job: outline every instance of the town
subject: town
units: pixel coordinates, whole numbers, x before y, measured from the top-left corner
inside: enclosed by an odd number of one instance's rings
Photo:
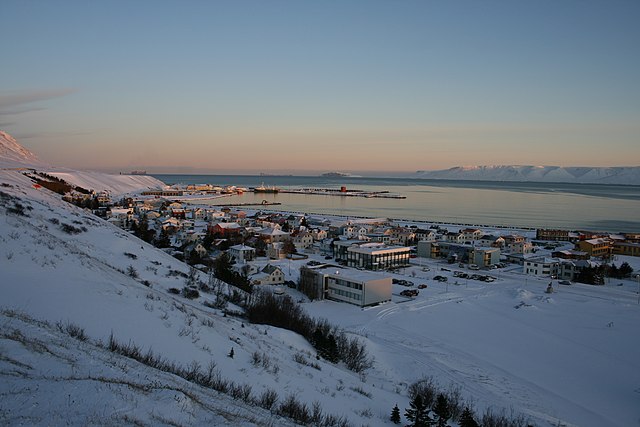
[[[618,256],[640,256],[640,233],[617,234],[546,229],[530,230],[501,229],[488,226],[466,226],[420,223],[379,218],[351,218],[218,207],[198,204],[198,199],[176,197],[218,194],[218,198],[240,190],[235,187],[220,188],[205,184],[182,189],[170,188],[145,191],[138,196],[112,200],[108,192],[92,193],[69,192],[63,197],[68,201],[87,207],[113,225],[127,230],[199,270],[206,272],[212,269],[216,259],[225,255],[232,273],[231,282],[243,286],[275,285],[275,293],[283,293],[285,285],[299,290],[312,300],[329,299],[365,307],[392,300],[393,284],[412,287],[414,282],[396,277],[410,266],[418,266],[420,272],[429,272],[434,263],[447,264],[428,277],[438,282],[476,280],[490,283],[497,280],[496,273],[508,271],[550,280],[547,291],[575,282],[600,285],[608,278],[630,278],[634,270],[625,262],[616,262]],[[397,295],[410,298],[418,295],[419,289],[405,289]]]

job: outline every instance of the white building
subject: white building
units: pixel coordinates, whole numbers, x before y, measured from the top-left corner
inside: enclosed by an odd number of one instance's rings
[[[524,264],[523,271],[525,274],[538,276],[549,277],[553,276],[557,277],[559,272],[560,260],[556,258],[542,257],[535,257],[524,260]]]
[[[255,257],[255,248],[240,244],[236,245],[230,247],[228,251],[230,256],[234,258],[237,262],[241,263],[245,263],[248,261],[252,261]]]
[[[352,241],[338,241],[334,242],[334,255],[336,260],[345,262],[348,266],[370,270],[379,270],[388,268],[405,266],[409,264],[411,248],[400,246],[388,246],[382,243],[366,243],[350,240]]]
[[[332,267],[322,267],[317,269],[313,269],[314,281],[313,286],[318,288],[317,294],[321,299],[325,298],[357,305],[363,307],[378,304],[391,300],[392,285],[392,281],[391,277],[364,271],[356,271],[347,269]]]

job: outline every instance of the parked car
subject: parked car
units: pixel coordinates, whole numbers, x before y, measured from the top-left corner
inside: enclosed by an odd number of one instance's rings
[[[331,256],[327,255],[326,257],[325,255],[325,260],[331,260],[334,258]]]
[[[470,264],[469,267],[470,270],[480,270],[480,267],[478,265],[474,264]]]
[[[569,286],[572,285],[572,282],[566,280],[562,280],[557,283],[561,285],[565,285]]]
[[[418,295],[419,291],[414,289],[411,290],[407,289],[400,292],[400,295],[408,297],[414,297]]]
[[[418,289],[423,289],[427,288],[427,285],[425,284],[420,284],[419,286],[418,284]]]
[[[439,276],[439,275],[434,277],[434,280],[442,282],[447,282],[448,280],[448,278],[444,276]]]

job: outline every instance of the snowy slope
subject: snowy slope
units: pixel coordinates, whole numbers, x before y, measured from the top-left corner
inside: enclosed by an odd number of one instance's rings
[[[173,272],[189,272],[186,265],[110,224],[60,200],[59,195],[33,188],[29,179],[18,172],[0,171],[0,275],[1,308],[21,311],[34,318],[51,322],[70,322],[83,328],[91,339],[106,342],[111,334],[124,343],[132,342],[146,350],[151,349],[162,357],[185,366],[195,362],[205,369],[212,360],[224,377],[241,385],[250,384],[253,395],[258,396],[268,389],[275,390],[282,401],[291,394],[310,406],[315,401],[320,402],[324,413],[345,417],[353,422],[360,419],[365,410],[372,425],[384,424],[390,402],[406,403],[407,398],[391,389],[375,388],[343,367],[316,360],[313,348],[301,337],[290,332],[266,326],[248,325],[219,311],[204,306],[203,301],[216,299],[208,293],[193,301],[166,292],[171,287],[182,289],[186,280]],[[58,409],[42,405],[25,405],[19,397],[0,401],[0,425],[7,413],[20,412],[23,417],[45,418]],[[102,411],[102,404],[98,402],[93,407],[90,401],[75,409],[80,420]],[[73,357],[82,368],[72,368],[82,372],[94,372],[94,368],[82,364],[90,363],[81,347]],[[13,343],[3,343],[0,349],[2,357],[20,360]],[[16,389],[16,382],[4,382],[0,383],[0,393],[10,393]],[[145,424],[157,424],[145,410],[136,413]],[[137,370],[130,373],[136,378],[148,375],[152,382],[165,380]],[[295,355],[318,365],[318,369],[293,361]],[[267,425],[278,425],[267,411],[260,422]],[[24,208],[24,215],[6,211],[17,204]],[[229,403],[228,411],[244,414],[243,405],[236,407]],[[77,234],[68,234],[63,230],[66,225],[79,229]],[[252,363],[253,353],[257,353],[267,362]],[[368,397],[351,389],[358,386],[372,394]],[[133,267],[140,276],[136,279],[125,273]],[[200,425],[198,418],[190,419],[185,424]],[[7,375],[12,370],[5,367],[0,373]],[[232,347],[235,354],[234,359],[227,356]],[[21,388],[35,384],[25,380]],[[100,364],[96,369],[100,372],[106,368]],[[128,407],[130,403],[123,401],[121,406]],[[70,387],[64,381],[60,387]]]
[[[69,183],[89,190],[102,191],[108,191],[114,196],[143,191],[149,189],[157,189],[166,186],[163,182],[151,176],[143,175],[120,175],[108,174],[91,171],[82,171],[56,170],[50,169],[47,173],[62,179]]]
[[[590,167],[528,166],[499,165],[501,166],[460,166],[444,170],[430,171],[416,171],[416,177],[430,179],[471,180],[500,181],[541,182],[586,183],[633,185],[640,185],[640,167],[610,167],[606,168]]]
[[[12,136],[5,132],[0,130],[0,168],[11,168],[34,167],[43,167],[45,165],[36,155],[19,144]]]
[[[71,184],[90,190],[101,191],[108,191],[114,196],[138,192],[148,189],[155,189],[165,187],[164,183],[150,176],[142,175],[117,175],[88,171],[78,171],[55,167],[45,164],[33,153],[22,146],[8,133],[0,131],[0,169],[20,169],[24,168],[35,169],[60,178]]]
[[[310,405],[317,400],[325,413],[347,417],[353,425],[390,425],[387,419],[391,406],[408,407],[407,385],[424,376],[431,376],[443,386],[458,385],[465,400],[472,400],[480,413],[487,406],[523,413],[536,425],[593,426],[634,426],[640,416],[637,393],[640,386],[640,343],[635,339],[640,318],[636,281],[616,281],[600,288],[583,285],[562,287],[552,295],[543,293],[548,281],[523,277],[520,267],[494,273],[499,279],[491,285],[475,281],[459,282],[437,262],[419,260],[432,268],[427,273],[418,264],[395,276],[429,285],[412,301],[397,295],[404,288],[395,284],[393,302],[362,310],[350,305],[327,301],[303,304],[314,317],[324,317],[363,339],[376,362],[364,379],[338,366],[315,359],[312,347],[300,336],[277,328],[247,324],[202,305],[215,297],[208,294],[192,301],[168,293],[166,289],[183,287],[185,281],[171,272],[188,272],[186,265],[123,231],[63,201],[55,194],[33,188],[29,179],[15,171],[0,171],[0,309],[14,310],[48,322],[70,322],[84,328],[91,341],[81,345],[43,326],[2,314],[3,331],[21,330],[26,339],[43,343],[54,355],[36,351],[39,345],[21,345],[18,335],[8,332],[0,340],[0,374],[12,381],[0,381],[0,425],[59,417],[61,404],[70,407],[78,424],[102,423],[115,407],[123,408],[113,423],[125,422],[125,414],[145,425],[162,424],[167,412],[152,409],[158,404],[183,409],[169,418],[182,425],[198,425],[202,419],[270,425],[282,425],[268,412],[248,407],[217,394],[95,348],[95,340],[106,342],[112,333],[120,342],[132,342],[185,366],[194,361],[204,368],[213,360],[223,376],[240,384],[250,384],[255,396],[271,388],[283,399],[292,394]],[[287,279],[296,279],[298,268],[303,262],[280,261]],[[320,370],[293,361],[296,354],[318,365]],[[251,363],[254,352],[267,357],[268,363]],[[433,281],[434,274],[449,276],[448,285]],[[80,230],[76,235],[63,232],[64,223]],[[130,266],[140,275],[137,279],[125,274]],[[101,376],[110,381],[89,381],[88,376]],[[50,405],[43,404],[49,395],[57,395]],[[18,202],[26,215],[15,213]],[[94,391],[99,396],[92,400],[86,396]],[[232,347],[236,357],[226,357]],[[62,402],[58,396],[72,396]],[[149,392],[151,384],[161,385]]]

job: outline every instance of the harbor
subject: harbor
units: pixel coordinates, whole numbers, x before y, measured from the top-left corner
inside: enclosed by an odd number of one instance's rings
[[[268,193],[272,194],[283,193],[309,195],[317,195],[349,197],[379,198],[400,199],[406,199],[406,196],[384,190],[380,191],[371,191],[347,189],[344,185],[340,189],[328,188],[311,188],[289,189],[283,189],[273,186],[269,187],[261,186],[250,189],[255,193]]]

